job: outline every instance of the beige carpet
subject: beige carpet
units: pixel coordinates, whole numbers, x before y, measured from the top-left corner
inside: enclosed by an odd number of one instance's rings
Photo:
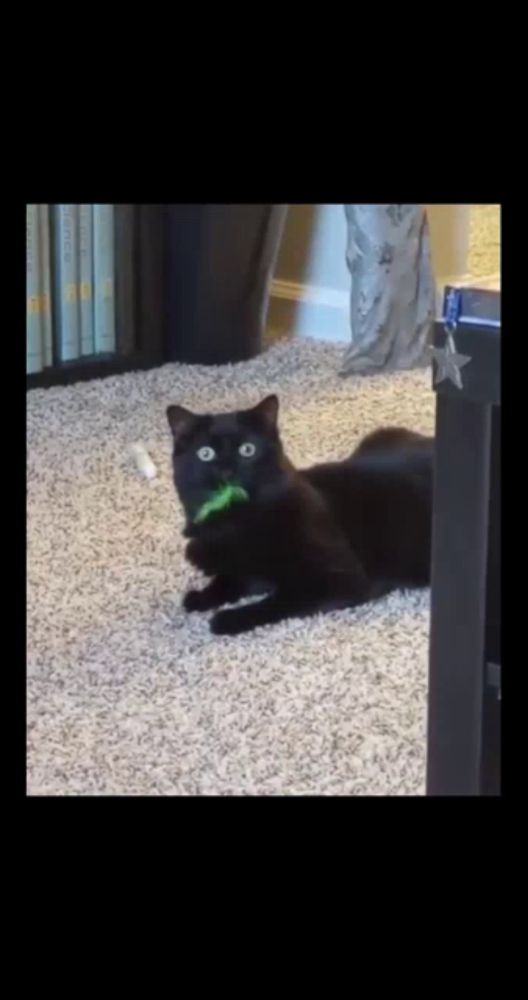
[[[28,792],[32,795],[398,795],[423,794],[429,592],[400,593],[371,606],[303,621],[295,620],[237,638],[210,636],[206,617],[185,615],[180,608],[181,593],[198,578],[183,561],[182,520],[170,479],[170,442],[164,412],[169,401],[199,409],[231,409],[256,402],[264,394],[276,390],[281,398],[283,436],[292,459],[301,464],[347,455],[365,433],[385,423],[400,423],[428,433],[433,429],[434,400],[428,371],[343,381],[337,374],[342,347],[306,342],[278,344],[253,362],[217,370],[174,366],[71,387],[29,392],[27,408],[28,466]],[[144,439],[158,467],[159,477],[151,484],[139,476],[125,454],[128,443]]]

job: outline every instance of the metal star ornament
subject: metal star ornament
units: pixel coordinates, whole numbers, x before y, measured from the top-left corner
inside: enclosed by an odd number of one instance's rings
[[[434,381],[436,386],[447,378],[459,389],[463,388],[461,369],[471,361],[471,357],[460,354],[456,351],[454,340],[452,333],[446,332],[446,342],[443,348],[431,348],[433,358],[436,363],[436,368]]]

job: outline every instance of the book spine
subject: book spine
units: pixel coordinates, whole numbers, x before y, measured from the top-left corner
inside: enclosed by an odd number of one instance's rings
[[[27,307],[26,330],[26,370],[27,374],[41,371],[43,367],[43,350],[42,335],[39,268],[38,205],[26,205],[26,291]]]
[[[94,321],[93,238],[93,206],[80,204],[78,208],[79,264],[79,307],[80,329],[80,347],[82,356],[95,354]]]
[[[96,353],[113,353],[116,347],[115,322],[114,279],[114,213],[112,205],[93,205],[93,212],[94,282],[95,287],[94,306],[95,349]]]
[[[53,365],[53,346],[51,300],[51,277],[50,254],[50,224],[49,205],[39,205],[39,230],[40,266],[41,309],[43,344],[43,363],[46,368]]]
[[[56,332],[57,354],[60,361],[76,360],[80,355],[80,342],[78,296],[77,214],[75,205],[56,205],[55,210],[55,220],[56,282],[57,328]]]
[[[116,321],[117,345],[119,354],[123,356],[131,354],[137,349],[136,332],[136,307],[135,303],[136,283],[135,279],[136,261],[136,238],[135,205],[115,205],[115,268],[116,290]]]

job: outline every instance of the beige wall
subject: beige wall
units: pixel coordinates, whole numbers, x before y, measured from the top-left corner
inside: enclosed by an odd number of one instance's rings
[[[468,270],[471,205],[456,205],[449,204],[445,205],[426,205],[430,226],[433,267],[437,280],[465,275]]]

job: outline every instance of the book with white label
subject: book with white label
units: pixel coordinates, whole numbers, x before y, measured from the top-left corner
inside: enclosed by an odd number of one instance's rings
[[[95,353],[94,321],[93,272],[94,268],[93,255],[93,206],[81,204],[78,208],[78,236],[79,258],[79,302],[80,340],[81,356],[87,356]]]
[[[79,276],[77,232],[78,228],[77,205],[54,205],[55,264],[55,333],[58,359],[63,362],[78,359],[80,355],[80,331],[78,297]]]
[[[116,348],[114,278],[114,205],[93,205],[94,284],[94,328],[96,353],[114,353]]]
[[[26,205],[26,299],[27,303],[26,324],[26,374],[38,373],[43,367],[43,345],[41,315],[39,260],[38,211],[38,205]]]
[[[39,216],[40,284],[40,295],[43,349],[43,363],[46,368],[53,365],[53,348],[51,302],[51,277],[50,254],[50,224],[49,205],[42,204],[38,206]]]

